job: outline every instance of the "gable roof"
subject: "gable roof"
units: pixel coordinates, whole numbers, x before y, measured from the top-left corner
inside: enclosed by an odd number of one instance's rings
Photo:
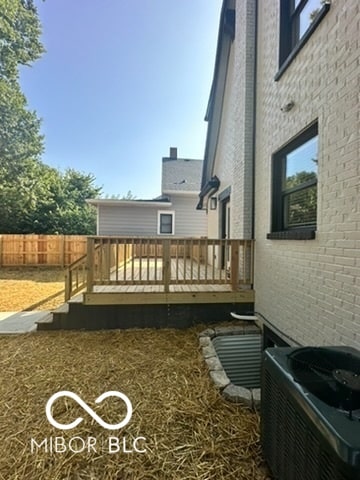
[[[164,157],[162,160],[162,193],[165,194],[171,192],[189,192],[198,193],[200,186],[203,161],[201,160],[187,159]]]

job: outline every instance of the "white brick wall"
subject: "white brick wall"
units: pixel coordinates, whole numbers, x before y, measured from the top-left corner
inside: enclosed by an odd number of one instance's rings
[[[234,108],[234,104],[233,100],[235,93],[233,78],[234,62],[234,45],[233,43],[230,53],[223,106],[221,122],[215,158],[214,171],[214,175],[217,175],[221,182],[218,194],[223,191],[233,183],[234,154],[235,121]],[[219,225],[220,205],[216,211],[216,216],[209,211],[209,228],[208,233],[210,238],[217,238],[220,236]],[[233,236],[232,231],[230,236]]]
[[[231,185],[232,189],[230,199],[231,217],[230,234],[231,238],[241,238],[250,239],[252,235],[252,159],[253,155],[252,140],[253,110],[254,50],[255,20],[255,0],[236,0],[236,35],[231,49],[227,77],[221,123],[215,161],[214,173],[221,180],[220,193]],[[219,219],[220,209],[218,208],[216,216],[209,211],[209,237],[219,237]]]
[[[303,344],[346,344],[360,348],[360,117],[360,47],[360,2],[356,0],[333,0],[329,11],[306,44],[278,82],[273,81],[278,68],[279,1],[259,0],[258,29],[258,74],[257,91],[255,224],[256,251],[255,274],[256,309],[282,332]],[[318,194],[318,215],[316,239],[307,241],[281,240],[267,240],[266,235],[270,230],[271,182],[271,155],[294,136],[318,118],[319,132]],[[279,107],[291,100],[295,101],[295,108],[284,114]]]
[[[236,33],[235,46],[234,81],[236,94],[234,99],[235,107],[235,121],[236,125],[234,139],[234,169],[233,173],[234,185],[232,200],[233,204],[233,238],[243,238],[248,239],[252,238],[253,158],[253,142],[254,94],[255,40],[255,0],[237,0],[236,5]]]

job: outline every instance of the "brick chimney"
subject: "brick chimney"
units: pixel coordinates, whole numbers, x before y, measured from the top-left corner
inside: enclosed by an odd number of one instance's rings
[[[177,159],[177,148],[175,147],[170,147],[170,158],[173,159]]]

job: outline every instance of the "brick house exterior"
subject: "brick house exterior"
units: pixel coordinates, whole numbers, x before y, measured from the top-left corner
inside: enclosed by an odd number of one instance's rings
[[[199,207],[205,207],[211,196],[218,199],[218,210],[208,211],[208,236],[223,236],[224,212],[222,202],[226,201],[229,206],[227,233],[233,238],[255,238],[255,309],[265,326],[270,338],[279,338],[289,344],[310,345],[345,344],[360,348],[360,91],[360,3],[356,0],[349,0],[346,5],[338,0],[300,2],[305,9],[291,13],[286,0],[224,0],[222,11],[213,84],[207,115],[208,131]],[[287,188],[282,185],[302,172],[301,160],[294,168],[294,163],[312,146],[316,147],[317,155],[303,184]],[[300,22],[298,31],[290,31],[290,15]],[[210,184],[215,177],[218,183]]]

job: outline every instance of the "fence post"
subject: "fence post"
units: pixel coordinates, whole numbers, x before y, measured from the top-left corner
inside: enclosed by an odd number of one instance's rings
[[[87,240],[87,292],[90,293],[92,292],[94,277],[94,269],[95,247],[95,239],[91,237],[88,237]]]
[[[239,241],[237,240],[230,240],[231,248],[231,256],[230,269],[231,285],[232,291],[236,291],[238,289],[239,279]]]
[[[65,235],[61,235],[60,240],[60,259],[61,267],[64,268],[65,266],[65,248],[66,242]],[[71,263],[70,261],[69,263]]]
[[[170,240],[168,239],[164,239],[163,242],[163,259],[162,257],[163,265],[163,274],[164,292],[167,293],[169,292],[169,289],[171,277],[171,257],[170,253],[171,247]]]

